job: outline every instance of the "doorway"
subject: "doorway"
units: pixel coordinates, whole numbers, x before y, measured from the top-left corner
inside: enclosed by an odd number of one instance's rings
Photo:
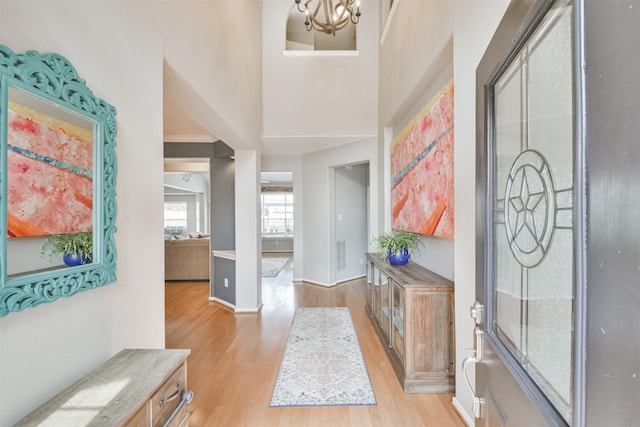
[[[335,282],[337,283],[361,277],[366,274],[365,254],[368,249],[368,241],[369,219],[368,215],[369,195],[369,166],[367,162],[362,164],[348,165],[334,168],[335,175],[334,192],[335,204],[334,211],[335,237]]]
[[[512,2],[477,70],[478,135],[477,150],[479,231],[477,235],[478,249],[476,300],[472,314],[476,323],[476,385],[478,396],[474,401],[475,422],[493,426],[564,425],[573,423],[577,392],[574,386],[580,353],[576,343],[576,289],[579,285],[576,272],[580,269],[582,237],[575,221],[583,215],[575,208],[583,192],[575,185],[582,169],[575,154],[580,151],[574,132],[575,125],[573,4],[571,0],[532,2],[528,7]]]

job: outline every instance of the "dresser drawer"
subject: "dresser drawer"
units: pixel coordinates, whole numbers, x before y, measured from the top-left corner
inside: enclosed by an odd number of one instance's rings
[[[186,365],[184,362],[158,390],[151,398],[151,426],[163,426],[165,422],[169,419],[180,403],[182,398],[182,393],[186,388]],[[174,425],[177,425],[183,419],[180,413],[174,420]],[[186,407],[182,406],[181,413]]]

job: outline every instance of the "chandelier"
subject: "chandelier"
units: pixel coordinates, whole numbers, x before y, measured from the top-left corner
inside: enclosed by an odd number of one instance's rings
[[[303,0],[295,0],[298,10],[306,15],[305,24],[307,31],[316,30],[327,34],[331,34],[335,36],[335,32],[343,28],[350,22],[357,24],[361,15],[360,10],[360,0],[305,0],[302,6]],[[353,7],[355,2],[355,13]]]

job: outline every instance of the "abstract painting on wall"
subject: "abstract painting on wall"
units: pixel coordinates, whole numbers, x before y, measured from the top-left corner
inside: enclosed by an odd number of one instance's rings
[[[408,124],[393,140],[391,148],[391,188],[392,228],[411,231],[426,235],[452,239],[454,235],[454,167],[453,88],[453,80],[450,80]]]
[[[7,179],[8,237],[19,237],[61,234],[92,230],[93,160],[93,130],[84,128],[45,113],[14,102],[9,102],[7,130]]]

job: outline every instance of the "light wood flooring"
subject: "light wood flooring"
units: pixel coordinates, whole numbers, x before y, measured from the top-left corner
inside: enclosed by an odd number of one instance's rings
[[[192,414],[190,426],[424,426],[445,427],[466,425],[451,405],[452,394],[404,394],[365,311],[365,279],[355,280],[329,289],[313,285],[292,283],[292,262],[275,278],[263,278],[263,310],[257,314],[236,314],[216,303],[208,301],[209,282],[168,282],[166,286],[166,348],[190,348],[192,352],[188,360],[188,387],[196,393],[189,407]],[[269,404],[295,309],[299,306],[349,306],[378,403],[374,406],[294,407],[288,408],[270,408]]]

